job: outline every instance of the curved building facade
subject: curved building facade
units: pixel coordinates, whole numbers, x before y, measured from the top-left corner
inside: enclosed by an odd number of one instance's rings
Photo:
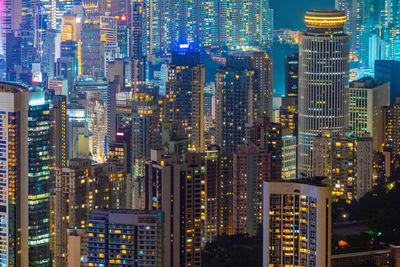
[[[307,31],[300,36],[299,53],[299,134],[298,157],[298,171],[299,177],[312,175],[312,150],[313,138],[325,131],[329,131],[334,134],[342,132],[346,130],[348,123],[348,100],[349,58],[349,36],[345,33],[343,28],[346,21],[346,17],[344,12],[330,9],[324,9],[320,10],[313,10],[306,13],[305,20],[307,27]]]

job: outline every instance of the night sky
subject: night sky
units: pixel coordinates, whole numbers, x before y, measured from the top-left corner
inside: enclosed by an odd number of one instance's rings
[[[317,8],[334,8],[335,4],[335,0],[270,0],[270,5],[272,9],[274,9],[274,29],[284,28],[295,29],[300,29],[304,28],[304,15],[307,10]]]

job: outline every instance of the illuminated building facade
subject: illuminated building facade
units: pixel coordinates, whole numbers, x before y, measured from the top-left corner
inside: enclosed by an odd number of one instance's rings
[[[166,84],[166,89],[165,112],[163,116],[163,121],[174,120],[179,121],[189,142],[189,151],[196,152],[204,152],[204,92],[205,72],[204,65],[200,64],[200,53],[192,51],[186,46],[180,48],[179,52],[174,52],[171,64],[168,67],[168,80]]]
[[[263,213],[264,217],[263,226],[263,266],[314,266],[331,266],[331,207],[330,186],[323,183],[319,180],[321,177],[310,177],[306,179],[301,179],[274,181],[268,181],[264,183],[264,196]]]
[[[350,38],[350,49],[351,53],[359,54],[360,50],[360,34],[362,25],[361,24],[363,20],[362,16],[368,16],[364,10],[366,4],[367,6],[367,1],[363,1],[341,0],[335,0],[335,8],[344,12],[347,18],[345,26],[345,31],[349,34]]]
[[[246,134],[246,123],[251,122],[253,118],[252,106],[249,102],[250,97],[249,95],[254,89],[254,77],[255,73],[254,70],[241,67],[239,64],[232,64],[228,62],[226,66],[218,68],[216,75],[216,144],[220,146],[223,153],[232,153],[236,151],[240,145],[244,143]],[[232,59],[232,63],[235,63],[235,59]]]
[[[231,49],[246,47],[255,47],[258,49],[264,49],[271,45],[273,24],[273,11],[269,7],[269,0],[263,0],[229,1],[210,0],[198,2],[192,0],[186,2],[182,2],[178,0],[169,1],[161,0],[148,0],[146,3],[146,36],[146,54],[150,57],[169,54],[177,48],[180,43],[191,43],[197,48],[227,47]]]
[[[285,96],[293,97],[297,97],[298,96],[299,76],[299,54],[297,53],[291,53],[293,54],[288,54],[285,58]]]
[[[86,95],[87,99],[86,113],[88,125],[89,139],[89,152],[93,160],[98,163],[103,163],[105,159],[107,151],[108,146],[107,139],[108,134],[107,129],[108,123],[108,118],[107,105],[103,99],[101,94],[88,91]]]
[[[67,107],[67,143],[69,144],[67,148],[68,153],[67,160],[75,158],[89,158],[89,136],[86,115],[86,111],[84,106],[78,103],[74,103]]]
[[[117,31],[116,35],[119,52],[119,57],[117,58],[126,58],[130,57],[130,49],[131,45],[130,38],[129,23],[126,16],[121,16],[117,21]]]
[[[297,154],[297,138],[294,136],[288,135],[284,135],[286,136],[282,136],[282,179],[296,179],[296,174],[297,176],[296,170],[297,164],[296,166]]]
[[[267,179],[281,179],[282,159],[282,131],[280,123],[274,123],[270,121],[269,117],[262,117],[257,119],[257,121],[252,124],[247,124],[246,143],[250,144],[254,144],[261,149],[265,150],[271,154],[271,161],[270,172],[266,178]]]
[[[121,266],[154,267],[159,266],[159,256],[161,252],[159,246],[159,226],[157,213],[153,211],[131,210],[94,210],[89,214],[87,231],[88,233],[87,241],[88,253],[88,266],[110,266],[114,265]]]
[[[223,154],[218,146],[212,145],[207,148],[204,159],[205,163],[205,184],[206,204],[205,227],[205,243],[215,241],[220,234],[232,235],[232,224],[233,220],[232,215],[233,202],[232,189],[233,168],[232,155]]]
[[[162,212],[162,226],[163,237],[162,244],[163,248],[162,261],[163,265],[167,267],[180,266],[201,266],[201,252],[204,242],[203,238],[206,209],[205,182],[205,170],[202,164],[203,159],[203,155],[198,153],[186,153],[183,161],[178,154],[165,155],[163,151],[152,150],[151,154],[151,158],[146,164],[146,209],[148,209]]]
[[[314,137],[326,130],[336,133],[342,133],[348,126],[348,91],[349,69],[349,36],[344,32],[343,28],[347,18],[343,12],[335,10],[313,10],[306,13],[305,20],[307,27],[307,31],[300,36],[299,49],[299,97],[299,123],[298,146],[298,174],[304,173],[307,176],[311,175],[312,167],[312,146]]]
[[[87,205],[89,196],[86,191],[86,187],[89,182],[90,160],[79,159],[81,160],[71,160],[68,168],[65,167],[56,169],[56,239],[56,249],[55,260],[56,266],[67,266],[67,229],[70,228],[83,229],[85,222],[82,218],[85,218],[84,214],[88,211],[89,206]]]
[[[255,47],[262,49],[267,47],[272,39],[273,19],[273,10],[269,8],[269,0],[246,0],[244,1],[239,1],[235,2],[227,1],[222,1],[222,14],[223,24],[218,26],[221,27],[222,34],[225,39],[224,45],[232,48],[243,47]]]
[[[160,145],[160,129],[158,101],[157,98],[147,93],[120,92],[117,96],[117,126],[118,130],[117,135],[117,139],[125,139],[128,145],[128,151],[127,160],[128,168],[135,179],[144,177],[144,163],[147,158],[150,157],[150,149],[158,148]],[[131,139],[128,142],[127,138]]]
[[[252,236],[255,235],[259,225],[262,224],[262,194],[263,182],[270,176],[271,168],[271,154],[265,149],[258,147],[253,143],[240,147],[233,155],[233,182],[232,186],[233,204],[232,214],[233,220],[233,234],[248,234]]]
[[[373,182],[372,174],[373,160],[372,138],[368,137],[359,137],[335,136],[326,135],[314,138],[313,151],[313,176],[324,176],[329,178],[332,186],[332,198],[336,200],[343,199],[349,202],[363,197],[368,192],[372,190]]]
[[[128,128],[119,128],[116,134],[115,141],[111,142],[110,146],[110,150],[107,156],[109,161],[114,163],[120,169],[124,168],[127,172],[132,174],[133,170],[132,151],[131,130]]]
[[[50,211],[51,185],[51,168],[53,165],[53,151],[51,132],[53,125],[50,112],[51,101],[45,97],[45,91],[30,91],[28,122],[28,129],[29,157],[28,161],[29,175],[29,193],[28,197],[29,201],[29,260],[31,266],[48,266],[51,264],[50,241]]]
[[[396,155],[400,155],[400,100],[398,97],[396,103],[389,106],[382,107],[382,116],[380,120],[381,124],[380,123],[379,128],[383,131],[382,135],[383,139],[378,141],[381,143],[382,147],[380,151],[389,151]]]
[[[61,40],[64,41],[70,40],[76,42],[77,40],[77,25],[76,20],[77,22],[77,17],[76,15],[71,13],[67,13],[62,17]]]
[[[98,22],[88,22],[82,25],[81,42],[81,61],[82,75],[85,75],[89,77],[104,77],[104,45],[101,41],[101,31],[100,26]]]
[[[272,59],[264,52],[246,52],[229,55],[225,67],[218,68],[216,75],[216,143],[221,146],[223,153],[230,153],[235,152],[239,145],[244,144],[246,133],[246,123],[253,123],[259,118],[266,116],[272,117]]]
[[[370,77],[364,77],[365,78],[352,82],[349,89],[349,127],[354,136],[359,136],[368,135],[372,137],[374,142],[373,147],[375,151],[380,151],[382,148],[382,131],[379,126],[379,122],[381,107],[390,105],[390,90],[389,83],[387,82],[376,80]]]
[[[0,266],[29,266],[28,235],[28,189],[29,185],[28,178],[28,106],[29,97],[27,88],[14,84],[0,83],[0,146],[1,150],[0,165],[0,177],[2,182],[0,194],[1,194],[0,208],[1,230],[4,234],[1,237],[0,262]]]
[[[281,124],[283,129],[289,130],[291,135],[296,136],[298,135],[298,116],[297,107],[294,105],[293,105],[285,107],[283,105],[279,110],[279,121]]]
[[[2,3],[0,13],[1,22],[0,27],[0,56],[6,56],[7,37],[5,36],[15,30],[18,30],[22,21],[22,18],[20,10],[22,9],[21,1],[9,0],[4,0]]]
[[[111,43],[116,43],[117,39],[117,21],[115,17],[111,16],[100,16],[100,24],[101,40],[102,42]]]
[[[117,170],[116,166],[111,164],[104,164],[92,165],[89,159],[71,159],[69,167],[57,168],[56,173],[56,252],[55,261],[57,266],[66,266],[68,257],[71,249],[68,245],[68,229],[86,229],[88,215],[94,209],[124,209],[131,208],[131,179],[129,174]],[[87,255],[87,251],[83,251],[81,262],[86,263]],[[86,237],[85,233],[82,237],[84,241]]]

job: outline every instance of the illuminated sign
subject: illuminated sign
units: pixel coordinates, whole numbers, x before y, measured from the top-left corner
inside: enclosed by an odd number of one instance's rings
[[[189,44],[181,44],[180,43],[179,48],[184,49],[185,49],[189,48]]]
[[[124,136],[124,133],[122,132],[117,132],[116,135],[119,136]]]

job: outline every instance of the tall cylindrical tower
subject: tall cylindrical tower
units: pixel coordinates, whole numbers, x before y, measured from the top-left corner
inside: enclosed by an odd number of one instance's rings
[[[313,137],[325,131],[329,131],[333,134],[343,132],[347,128],[348,120],[348,90],[349,68],[349,36],[345,33],[343,29],[346,19],[344,12],[336,10],[327,9],[311,10],[306,13],[305,20],[307,27],[307,31],[302,34],[300,38],[299,53],[299,134],[298,157],[298,172],[299,176],[308,176],[312,175],[312,151]]]

